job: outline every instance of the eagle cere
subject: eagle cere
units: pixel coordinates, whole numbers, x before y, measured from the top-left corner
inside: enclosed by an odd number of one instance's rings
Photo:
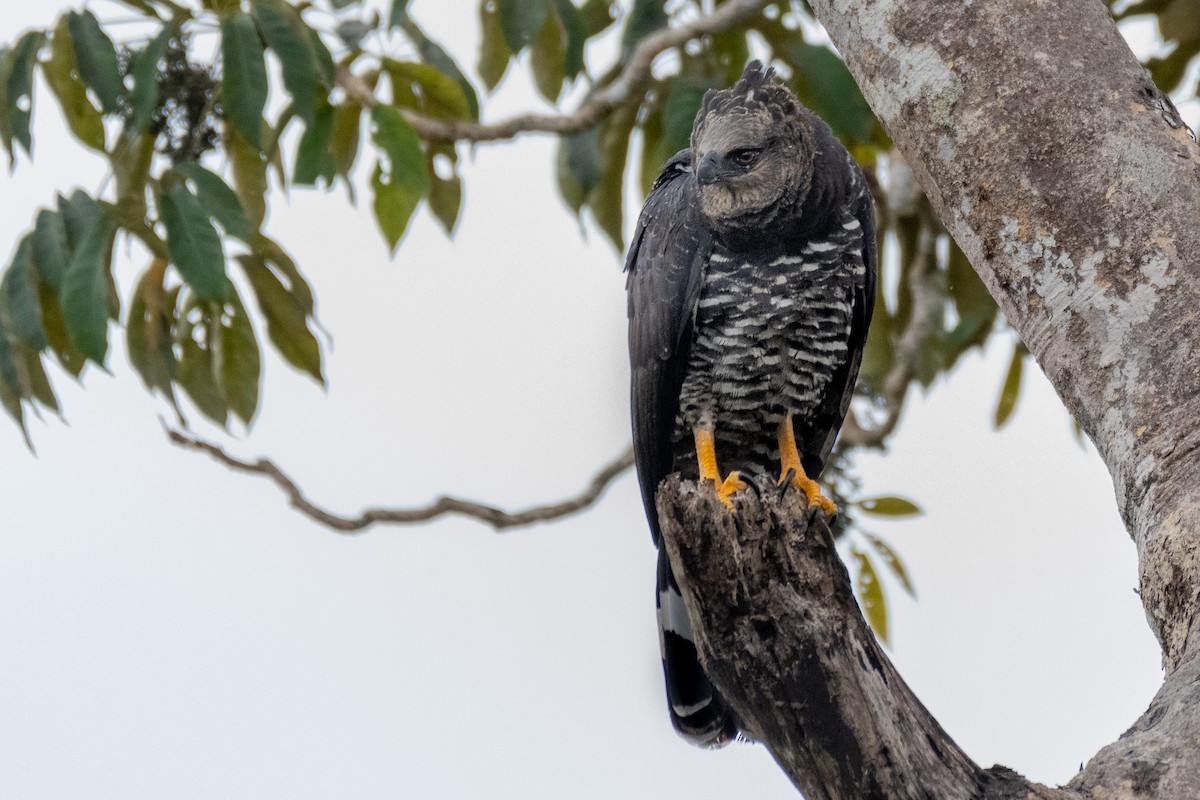
[[[685,607],[660,538],[655,497],[660,482],[671,473],[710,481],[732,512],[734,494],[746,485],[739,474],[774,469],[827,515],[837,511],[815,482],[828,458],[853,394],[875,296],[875,221],[870,193],[861,170],[827,125],[774,79],[774,71],[754,60],[731,89],[708,92],[694,122],[690,145],[668,161],[646,200],[627,258],[633,440],[639,480],[658,555],[658,618],[669,709],[676,731],[696,744],[719,747],[740,735],[739,721],[702,671]]]

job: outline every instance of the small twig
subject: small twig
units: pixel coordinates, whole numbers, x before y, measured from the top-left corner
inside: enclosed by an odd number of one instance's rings
[[[423,140],[435,142],[452,142],[464,140],[477,142],[510,139],[523,132],[541,132],[565,135],[581,132],[596,125],[615,109],[632,101],[650,80],[653,60],[662,52],[679,47],[696,38],[722,32],[759,12],[769,0],[729,0],[711,13],[672,27],[663,28],[643,38],[635,48],[619,74],[610,84],[592,94],[571,114],[547,114],[527,113],[489,124],[463,120],[436,119],[405,110],[404,117]],[[343,64],[338,68],[337,83],[348,96],[366,108],[371,108],[379,102],[370,87]]]
[[[492,506],[459,498],[443,496],[424,506],[409,509],[391,508],[367,509],[355,517],[345,517],[325,510],[308,500],[298,485],[270,459],[260,458],[254,461],[246,461],[230,455],[221,446],[186,434],[169,426],[164,421],[164,429],[171,442],[184,448],[206,453],[235,471],[266,476],[287,495],[291,506],[314,521],[343,534],[355,534],[375,524],[413,524],[426,522],[445,515],[455,514],[477,520],[491,526],[498,531],[560,519],[583,510],[595,503],[610,483],[633,465],[633,455],[631,447],[596,473],[584,490],[574,497],[558,503],[538,506],[515,512],[508,512]]]

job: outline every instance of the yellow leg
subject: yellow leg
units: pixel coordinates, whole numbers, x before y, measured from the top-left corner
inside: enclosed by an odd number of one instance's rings
[[[807,476],[803,468],[796,444],[792,419],[790,415],[781,420],[778,431],[778,440],[781,462],[781,481],[787,478],[789,471],[792,471],[792,484],[804,491],[810,508],[817,504],[829,518],[838,513],[837,506],[828,498],[822,495],[818,483]]]
[[[731,511],[736,510],[730,497],[734,492],[747,487],[746,483],[741,480],[737,471],[733,471],[722,481],[717,465],[715,449],[714,432],[697,427],[693,429],[700,475],[702,480],[711,480],[717,488],[718,497]]]

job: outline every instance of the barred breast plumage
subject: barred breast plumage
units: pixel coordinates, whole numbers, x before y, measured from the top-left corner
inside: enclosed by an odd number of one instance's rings
[[[722,469],[741,470],[778,460],[775,432],[780,420],[790,414],[801,425],[817,411],[834,375],[847,364],[854,292],[862,290],[866,272],[862,256],[862,226],[856,218],[845,212],[822,238],[806,242],[790,252],[735,253],[718,245],[708,259],[694,323],[695,332],[681,392],[673,437],[685,454],[678,462],[687,472],[693,461],[692,429],[699,426],[715,429],[718,454],[730,454],[722,460]]]

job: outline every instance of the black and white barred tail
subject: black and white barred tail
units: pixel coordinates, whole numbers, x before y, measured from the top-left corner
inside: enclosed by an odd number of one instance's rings
[[[658,554],[657,593],[657,609],[666,692],[672,724],[680,735],[696,745],[715,748],[720,747],[739,737],[738,719],[708,678],[700,663],[692,629],[680,590],[676,582],[664,547],[660,547]]]

